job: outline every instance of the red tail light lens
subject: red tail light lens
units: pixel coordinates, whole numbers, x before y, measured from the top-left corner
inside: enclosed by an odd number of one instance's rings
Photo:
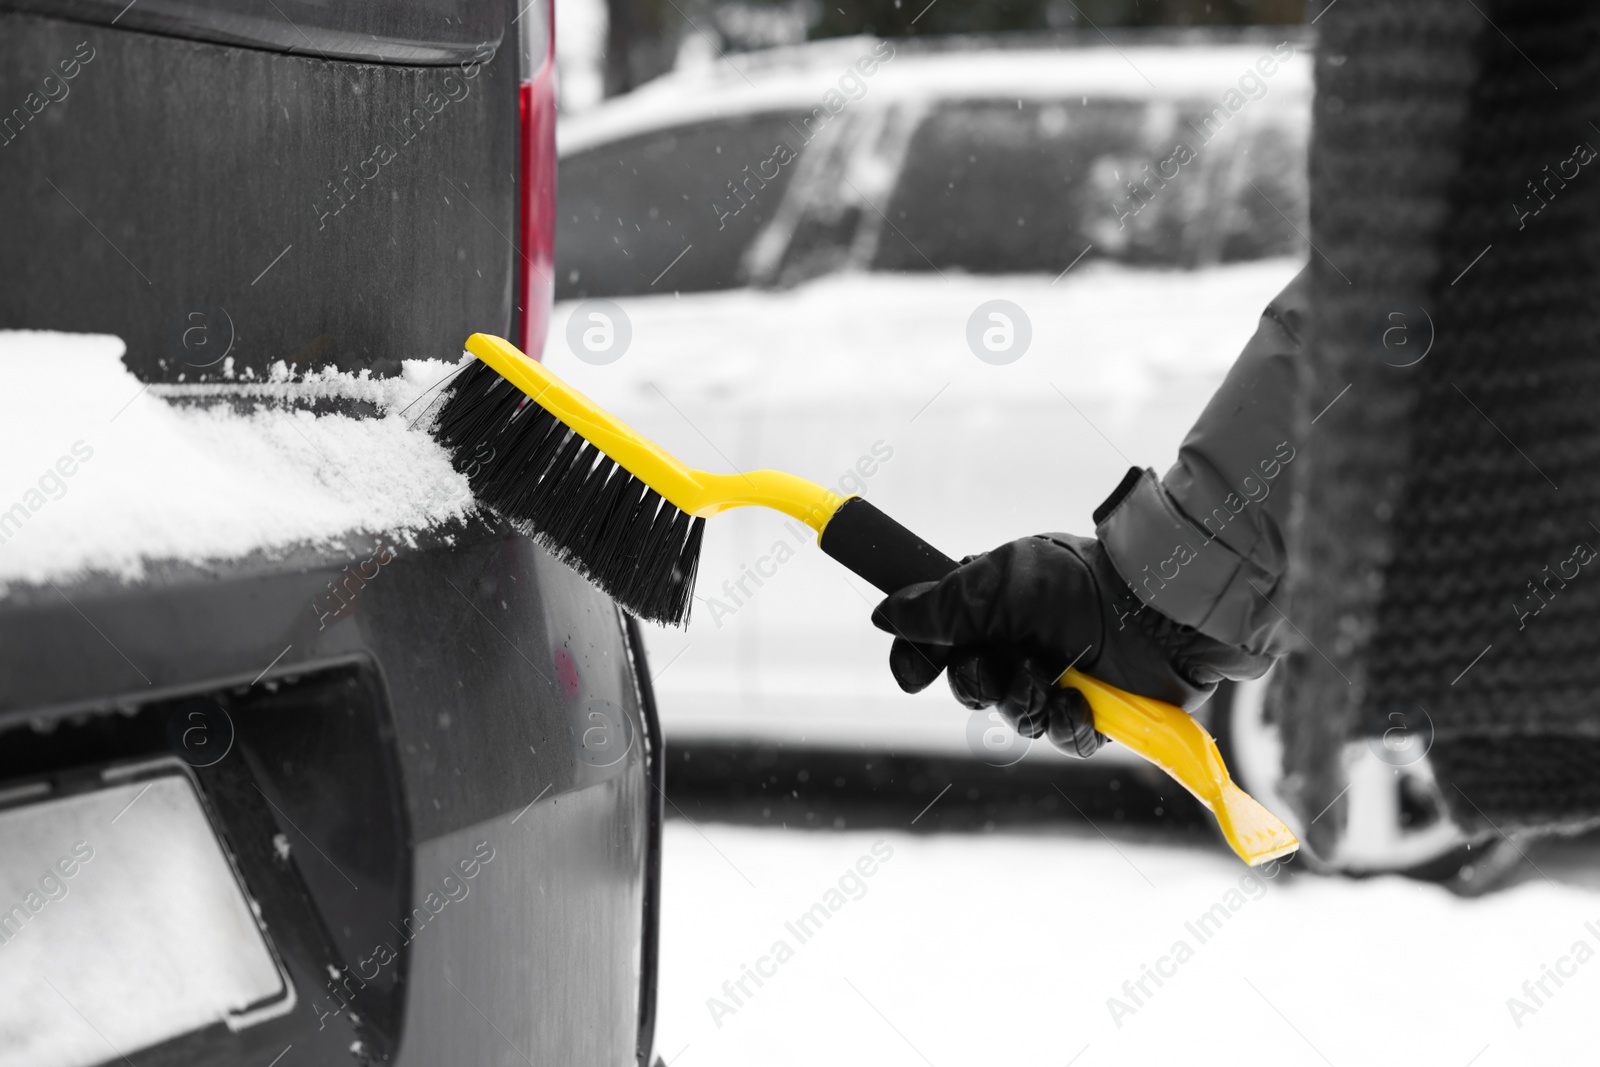
[[[540,358],[548,330],[553,294],[553,262],[557,165],[555,131],[556,117],[556,66],[554,60],[554,17],[552,0],[533,0],[517,18],[521,45],[523,79],[520,89],[520,181],[516,299],[519,314],[516,340],[522,350],[535,359]]]

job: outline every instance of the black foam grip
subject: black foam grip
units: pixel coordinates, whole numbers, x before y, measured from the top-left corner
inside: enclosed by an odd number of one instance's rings
[[[827,523],[818,545],[823,551],[887,595],[914,583],[937,580],[954,570],[958,564],[860,497],[852,497],[843,504]]]

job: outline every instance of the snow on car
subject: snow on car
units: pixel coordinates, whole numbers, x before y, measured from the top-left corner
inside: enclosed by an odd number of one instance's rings
[[[405,407],[452,369],[442,360],[405,360],[403,375],[386,379],[327,370],[295,382],[280,362],[277,381],[159,385],[142,384],[123,363],[124,345],[116,336],[6,330],[0,333],[0,376],[9,386],[0,400],[0,418],[13,436],[0,472],[16,499],[0,501],[0,584],[78,580],[92,573],[138,581],[153,560],[223,561],[308,544],[340,543],[358,533],[399,539],[467,516],[472,508],[471,491],[437,443],[410,430]],[[375,419],[308,410],[316,401],[337,399],[373,404],[383,414]],[[244,415],[219,402],[237,394],[258,408]],[[63,363],[75,368],[69,377],[58,371]]]

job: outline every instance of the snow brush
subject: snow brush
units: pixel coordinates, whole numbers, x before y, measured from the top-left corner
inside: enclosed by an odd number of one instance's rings
[[[706,518],[743,505],[767,507],[801,520],[817,532],[820,549],[886,594],[949,574],[958,564],[858,496],[846,497],[800,477],[770,469],[723,475],[692,469],[627,427],[503,339],[474,333],[464,347],[478,360],[457,374],[443,390],[432,429],[480,500],[641,617],[673,626],[687,623]],[[1066,670],[1058,683],[1082,691],[1092,710],[1096,729],[1159,766],[1211,810],[1230,846],[1248,863],[1256,866],[1295,851],[1299,842],[1286,825],[1234,784],[1211,736],[1181,708],[1105,684],[1075,669]]]

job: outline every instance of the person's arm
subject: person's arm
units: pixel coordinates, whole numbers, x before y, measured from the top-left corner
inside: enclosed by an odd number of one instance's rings
[[[1259,677],[1288,646],[1287,621],[1266,598],[1274,596],[1286,572],[1285,532],[1296,452],[1291,433],[1299,390],[1306,279],[1304,271],[1267,307],[1257,331],[1181,447],[1178,462],[1159,483],[1153,471],[1133,469],[1096,513],[1098,540],[1054,533],[1020,539],[969,559],[939,582],[920,583],[886,597],[873,613],[874,625],[897,636],[890,653],[891,670],[902,689],[916,693],[944,672],[956,698],[969,708],[997,707],[1020,733],[1042,736],[1074,755],[1089,756],[1104,742],[1080,693],[1056,683],[1072,664],[1112,685],[1192,709],[1205,701],[1222,679]]]
[[[1140,598],[1173,621],[1229,645],[1274,658],[1288,649],[1293,632],[1274,604],[1287,567],[1286,534],[1298,453],[1293,425],[1304,365],[1299,355],[1305,326],[1308,271],[1303,271],[1268,305],[1255,334],[1181,445],[1177,462],[1158,483],[1153,471],[1132,469],[1095,516],[1098,537],[1114,564]]]

